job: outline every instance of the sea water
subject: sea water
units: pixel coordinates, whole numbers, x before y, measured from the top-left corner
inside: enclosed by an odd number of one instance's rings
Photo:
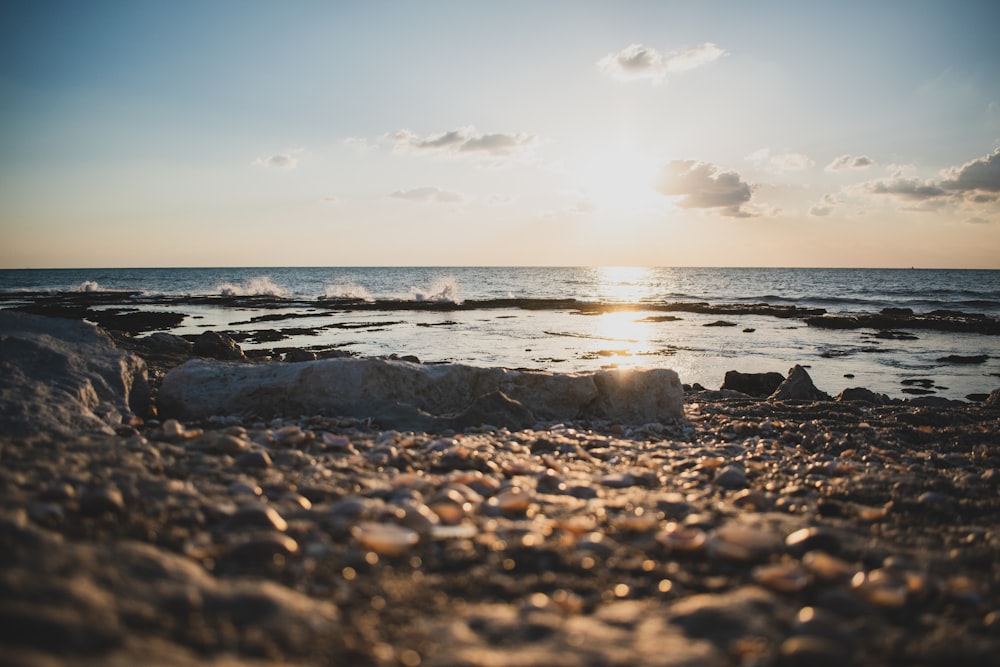
[[[188,317],[171,333],[194,334],[210,329],[234,332],[285,329],[283,341],[243,342],[244,348],[306,347],[336,348],[358,355],[415,355],[425,362],[445,362],[569,372],[614,367],[670,367],[686,382],[718,389],[727,370],[785,373],[792,364],[804,365],[819,388],[834,395],[845,387],[862,386],[900,398],[913,381],[924,379],[936,396],[959,399],[1000,387],[1000,340],[997,336],[916,330],[914,340],[885,340],[866,329],[830,330],[808,327],[801,318],[673,312],[671,320],[655,307],[671,303],[764,304],[820,308],[831,314],[872,314],[887,308],[910,308],[918,313],[949,310],[1000,317],[1000,271],[882,269],[469,267],[64,269],[0,271],[0,307],[23,303],[23,292],[131,292],[129,305],[134,309],[183,312]],[[957,364],[939,361],[951,355],[988,357],[983,364]],[[463,308],[396,308],[399,303],[462,304]],[[367,307],[329,306],[343,300]],[[566,307],[570,299],[591,308]],[[707,326],[722,320],[734,326]]]

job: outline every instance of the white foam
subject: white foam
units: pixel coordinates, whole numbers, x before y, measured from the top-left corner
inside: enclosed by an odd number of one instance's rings
[[[291,294],[289,290],[279,287],[272,281],[270,277],[265,275],[252,278],[240,284],[229,283],[227,282],[216,285],[216,291],[222,296],[264,296],[287,297]]]
[[[418,302],[426,302],[453,303],[458,304],[462,301],[459,295],[459,289],[456,279],[452,276],[437,278],[429,287],[425,288],[411,287],[410,290],[412,299]]]
[[[77,286],[73,291],[90,293],[93,292],[101,292],[106,290],[102,287],[95,281],[84,281]]]
[[[351,283],[339,284],[328,285],[324,291],[324,299],[341,299],[360,300],[373,303],[374,299],[365,287]]]

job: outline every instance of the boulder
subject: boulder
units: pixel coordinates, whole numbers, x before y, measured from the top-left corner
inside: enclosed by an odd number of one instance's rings
[[[875,405],[884,405],[890,403],[891,399],[885,394],[880,394],[872,391],[866,388],[856,387],[845,389],[834,399],[839,402],[858,402],[867,403]]]
[[[737,391],[754,397],[765,398],[771,395],[785,379],[781,374],[776,372],[762,373],[742,373],[734,370],[726,372],[723,384],[719,389]]]
[[[399,360],[340,358],[293,364],[260,364],[250,365],[191,360],[167,373],[159,393],[160,416],[189,420],[232,415],[270,417],[321,414],[371,419],[386,427],[407,428],[414,425],[420,428],[468,426],[474,421],[521,429],[537,420],[567,420],[590,417],[630,423],[677,421],[683,418],[683,391],[676,373],[667,369],[601,371],[592,373],[559,374],[466,366],[457,364],[419,365]]]
[[[180,336],[163,332],[156,332],[144,337],[137,339],[137,342],[143,345],[150,350],[157,352],[179,354],[189,354],[193,351],[193,346],[192,342]]]
[[[206,331],[195,339],[193,347],[194,354],[204,357],[221,360],[245,360],[246,358],[241,348],[230,336],[213,331]]]
[[[114,432],[114,428],[131,419],[135,412],[144,413],[150,396],[145,362],[137,356],[117,349],[107,333],[86,322],[45,317],[9,311],[0,311],[0,433],[8,435],[26,435],[46,432],[71,433],[82,431]]]
[[[818,401],[831,399],[829,395],[817,389],[805,369],[799,365],[795,365],[789,372],[787,377],[775,391],[767,399],[772,401],[793,400]]]

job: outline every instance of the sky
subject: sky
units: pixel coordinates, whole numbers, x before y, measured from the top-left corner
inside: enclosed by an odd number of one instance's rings
[[[4,0],[0,5],[0,267],[531,265],[935,267],[1000,269],[1000,4],[994,0],[786,2],[536,0],[391,2],[215,0]]]

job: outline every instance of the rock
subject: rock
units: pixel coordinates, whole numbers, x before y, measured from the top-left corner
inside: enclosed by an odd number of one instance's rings
[[[747,486],[747,479],[745,471],[739,467],[730,465],[720,469],[714,480],[715,484],[721,487],[729,489],[741,489]]]
[[[222,360],[245,360],[246,358],[240,346],[228,335],[212,331],[206,331],[196,338],[193,347],[193,353],[199,356]]]
[[[136,340],[152,351],[180,354],[190,354],[193,348],[193,344],[183,337],[163,332],[157,332]]]
[[[937,358],[937,362],[941,363],[958,364],[980,364],[984,363],[989,359],[988,355],[982,354],[984,355],[970,355],[966,356],[962,355],[949,355]]]
[[[23,435],[46,432],[74,433],[81,430],[114,433],[114,428],[131,419],[135,413],[145,414],[150,394],[145,362],[136,356],[116,349],[110,337],[99,329],[85,322],[43,317],[3,310],[0,314],[0,432],[10,435]]]
[[[737,391],[752,396],[763,398],[770,396],[784,380],[783,376],[778,372],[758,373],[743,373],[733,370],[726,372],[723,383],[719,390],[728,390]]]
[[[884,405],[892,402],[886,394],[879,394],[865,388],[846,388],[834,399],[839,402],[858,402],[869,403],[875,405]]]
[[[987,398],[982,402],[981,406],[983,409],[994,410],[1000,410],[1000,387],[989,394]]]
[[[586,416],[630,423],[671,422],[683,419],[683,391],[676,373],[667,369],[602,371],[594,373],[559,374],[466,366],[453,364],[419,365],[396,360],[340,358],[295,364],[239,365],[193,360],[171,370],[164,379],[159,396],[161,416],[196,420],[218,415],[256,415],[263,418],[285,415],[322,414],[378,420],[385,427],[395,422],[440,425],[442,420],[454,419],[469,426],[473,420],[503,420],[514,427],[538,420],[570,420]]]
[[[789,372],[787,377],[782,383],[767,399],[771,401],[796,400],[806,400],[810,401],[829,400],[830,396],[816,388],[806,370],[801,365],[795,365]]]
[[[285,352],[284,361],[290,363],[297,363],[309,361],[315,361],[318,357],[316,352],[299,348],[292,348]]]

